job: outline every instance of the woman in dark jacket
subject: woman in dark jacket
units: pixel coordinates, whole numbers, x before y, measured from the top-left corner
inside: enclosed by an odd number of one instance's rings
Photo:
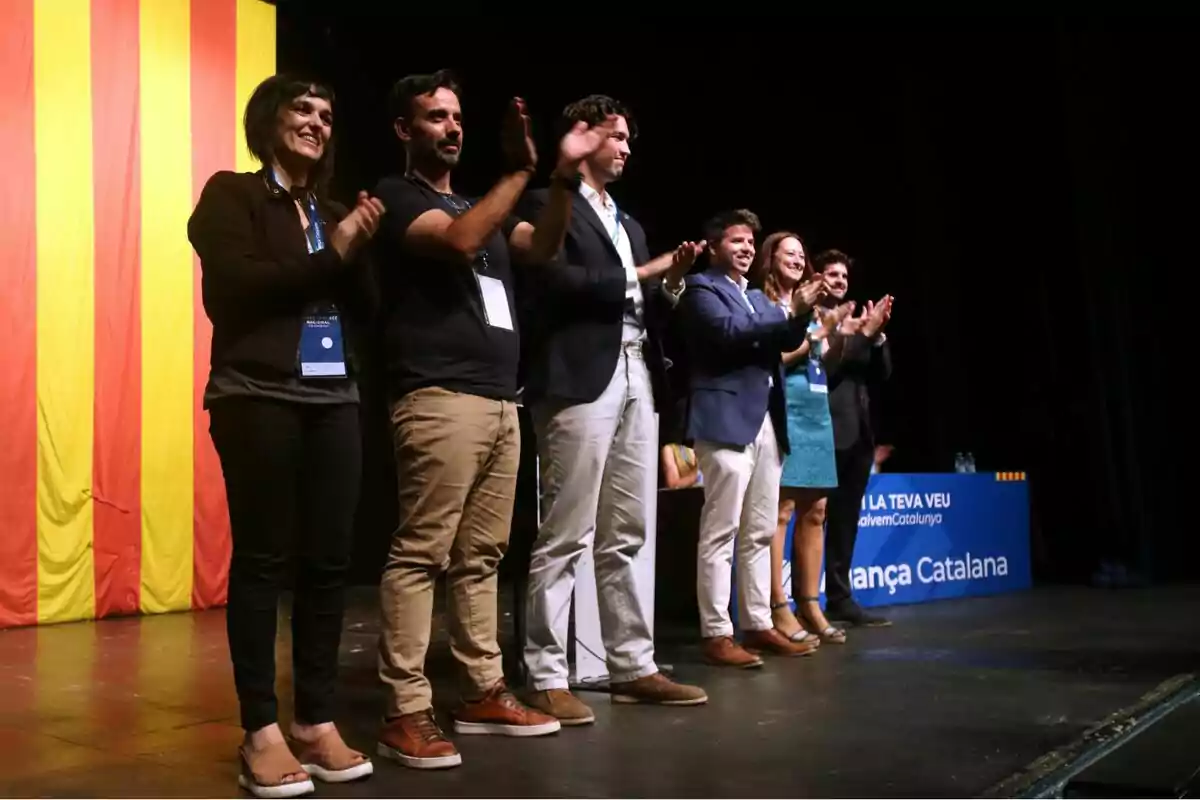
[[[350,212],[324,197],[332,162],[332,93],[321,85],[276,75],[257,87],[244,112],[247,146],[264,167],[257,173],[218,172],[208,181],[189,222],[188,236],[201,261],[203,302],[213,326],[211,369],[203,403],[210,413],[210,432],[224,472],[233,540],[226,625],[245,737],[238,783],[259,797],[292,797],[313,791],[312,777],[335,783],[371,775],[372,762],[346,745],[334,725],[332,704],[343,615],[344,588],[361,479],[361,442],[352,330],[367,323],[373,302],[369,269],[354,257],[376,230],[384,207],[363,192]],[[295,719],[286,738],[278,725],[274,687],[277,605],[288,562],[295,558],[292,625]]]

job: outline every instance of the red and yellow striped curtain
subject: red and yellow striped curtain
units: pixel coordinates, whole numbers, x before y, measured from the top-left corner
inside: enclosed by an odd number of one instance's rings
[[[255,85],[275,70],[275,8],[257,0],[3,0],[0,14],[0,332],[0,627],[208,607],[225,603],[230,535],[222,479],[201,406],[211,332],[200,303],[199,268],[186,236],[186,223],[205,180],[220,169],[253,170],[241,131],[241,112]]]

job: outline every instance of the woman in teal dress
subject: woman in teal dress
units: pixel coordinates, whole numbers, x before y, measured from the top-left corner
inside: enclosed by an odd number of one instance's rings
[[[785,231],[766,237],[753,272],[767,297],[784,306],[790,304],[793,292],[802,292],[815,308],[805,342],[797,350],[783,354],[788,437],[790,450],[783,463],[778,527],[772,546],[772,615],[776,630],[795,643],[845,643],[845,632],[830,625],[819,605],[818,596],[823,558],[826,496],[837,486],[836,462],[824,362],[839,355],[841,343],[836,328],[853,309],[852,304],[824,310],[817,302],[825,295],[823,280],[808,267],[804,246],[798,234]],[[792,610],[782,573],[783,553],[788,525],[794,514],[796,518],[792,551],[792,583],[800,621]]]

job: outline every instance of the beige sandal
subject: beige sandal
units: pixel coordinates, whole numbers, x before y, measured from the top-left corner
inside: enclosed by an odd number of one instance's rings
[[[793,613],[789,602],[785,601],[780,603],[772,603],[771,608],[773,625],[777,631],[791,642],[803,644],[815,641],[819,643],[820,637],[806,630]]]
[[[315,788],[309,775],[284,742],[277,742],[259,750],[252,750],[243,744],[239,749],[241,769],[238,779],[238,784],[256,797],[274,799],[296,797],[313,792]],[[285,781],[289,776],[294,779]]]
[[[823,643],[842,644],[846,644],[847,638],[845,630],[837,628],[832,625],[828,625],[817,634]],[[802,597],[797,599],[807,604],[816,604],[819,610],[819,598],[815,597]],[[801,610],[801,615],[807,623],[812,624],[815,629],[817,626],[809,615]]]
[[[335,728],[311,742],[305,742],[291,737],[287,740],[296,757],[308,773],[325,783],[344,783],[364,778],[373,774],[373,764],[364,754],[347,746]]]

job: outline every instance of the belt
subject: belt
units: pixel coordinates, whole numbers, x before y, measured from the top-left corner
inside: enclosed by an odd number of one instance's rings
[[[645,347],[645,339],[621,343],[621,348],[625,353],[639,356],[639,357],[644,355]]]

